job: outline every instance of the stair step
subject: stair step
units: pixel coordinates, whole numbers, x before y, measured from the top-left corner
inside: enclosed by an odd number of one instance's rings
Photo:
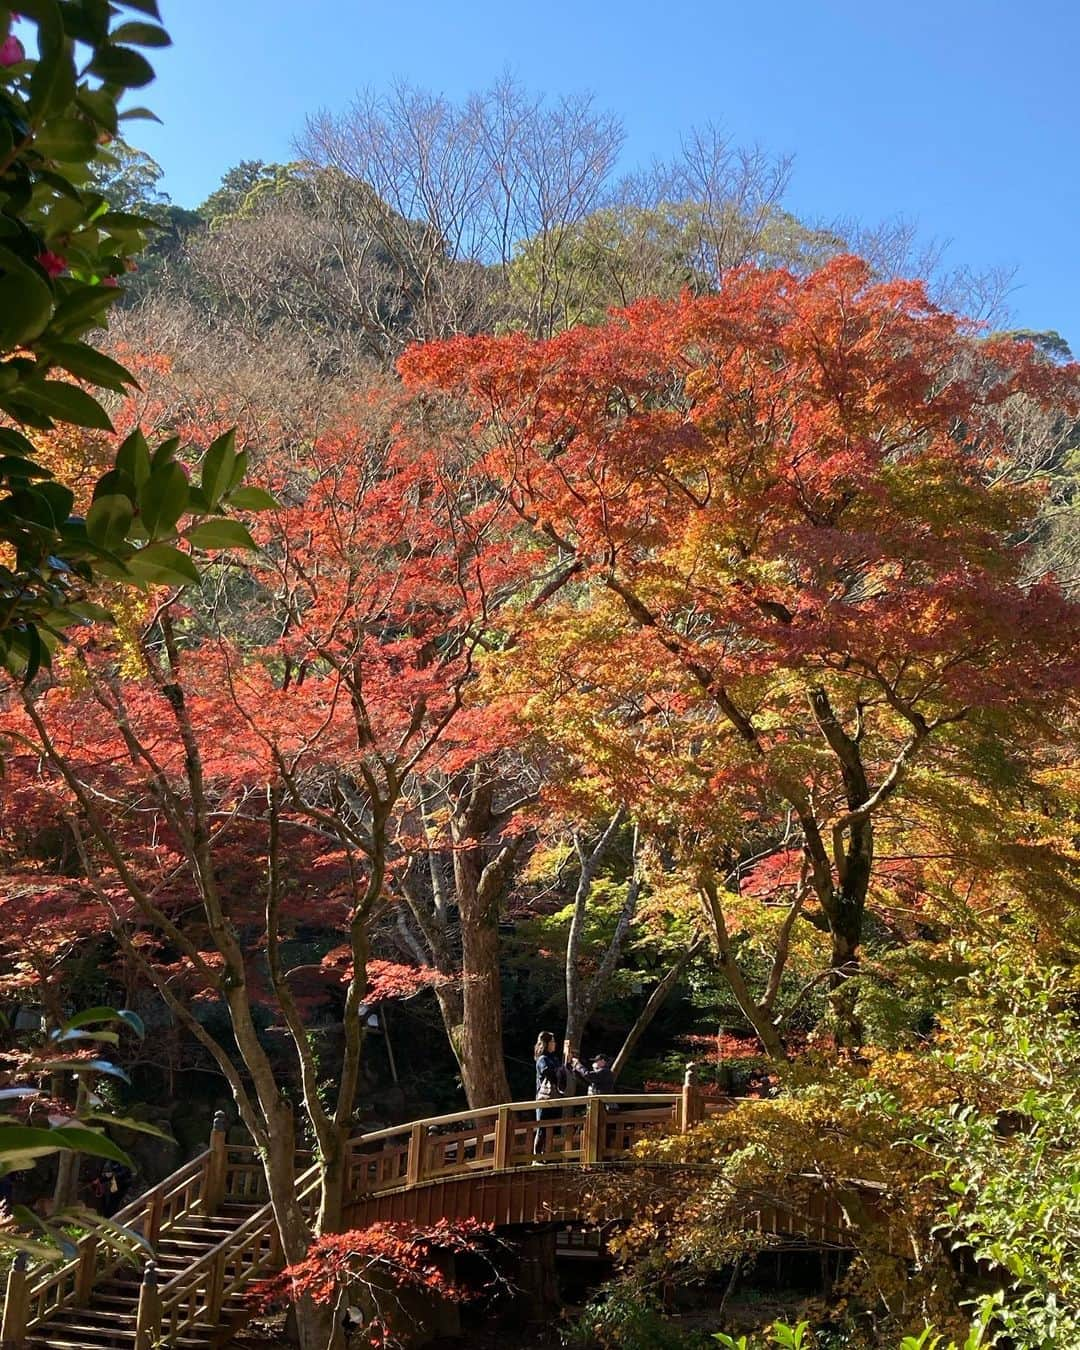
[[[113,1325],[121,1325],[131,1320],[135,1314],[135,1309],[111,1309],[93,1305],[88,1307],[68,1308],[54,1315],[50,1322],[58,1324],[85,1323],[89,1325],[100,1323],[104,1328]]]
[[[61,1306],[24,1338],[25,1350],[134,1350],[136,1321],[143,1271],[140,1265],[122,1265],[102,1276],[94,1287],[88,1307]],[[265,1203],[264,1199],[231,1197],[213,1215],[195,1211],[178,1214],[174,1222],[162,1230],[156,1244],[155,1262],[161,1287],[184,1274],[207,1253],[230,1239]],[[216,1327],[196,1326],[170,1343],[177,1350],[209,1350],[229,1334],[229,1328],[248,1322],[251,1310],[245,1292],[237,1291],[224,1301]]]
[[[198,1239],[217,1240],[232,1235],[240,1226],[240,1222],[224,1224],[192,1224],[186,1222],[172,1225],[160,1233],[160,1239],[167,1239],[178,1235]]]
[[[50,1319],[49,1325],[31,1334],[26,1343],[46,1346],[50,1350],[80,1346],[84,1350],[102,1350],[111,1345],[125,1348],[135,1342],[134,1324],[127,1328],[97,1328],[76,1323],[67,1324],[57,1319]],[[189,1335],[178,1337],[169,1344],[185,1350],[205,1350],[212,1329],[207,1327],[205,1336]]]
[[[135,1337],[134,1329],[130,1334],[122,1333],[114,1334],[109,1341],[88,1338],[81,1329],[73,1329],[60,1332],[58,1328],[52,1328],[43,1335],[33,1334],[27,1337],[25,1344],[32,1350],[113,1350],[124,1350],[134,1345]],[[177,1347],[181,1350],[206,1350],[211,1343],[209,1335],[197,1339],[189,1337],[179,1337],[169,1343],[171,1347]]]
[[[198,1240],[176,1237],[171,1234],[167,1237],[162,1237],[157,1244],[158,1253],[175,1250],[179,1253],[202,1253],[209,1250],[218,1245],[217,1241]]]

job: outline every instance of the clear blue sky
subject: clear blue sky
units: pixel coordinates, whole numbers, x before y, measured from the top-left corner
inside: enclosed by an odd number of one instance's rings
[[[721,123],[736,139],[797,157],[788,206],[809,218],[855,216],[869,222],[900,213],[915,217],[927,235],[951,241],[950,262],[1018,268],[1011,304],[1019,326],[1059,329],[1080,355],[1080,122],[1076,92],[1080,7],[1076,0],[783,0],[754,4],[723,0],[412,0],[160,0],[175,46],[156,55],[160,79],[145,94],[166,125],[132,124],[133,137],[166,168],[165,186],[177,203],[196,206],[238,160],[292,158],[292,142],[310,111],[343,108],[358,87],[379,87],[399,75],[454,97],[483,86],[507,68],[531,89],[556,93],[589,90],[627,126],[626,167],[676,149],[680,131],[709,119]]]

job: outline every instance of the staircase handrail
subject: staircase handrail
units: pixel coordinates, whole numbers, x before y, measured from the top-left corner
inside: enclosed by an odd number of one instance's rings
[[[126,1255],[111,1246],[103,1263],[98,1260],[102,1241],[97,1233],[89,1232],[75,1243],[77,1255],[61,1266],[44,1272],[28,1287],[29,1311],[26,1329],[31,1329],[42,1321],[55,1309],[73,1302],[79,1297],[88,1294],[97,1278],[110,1273],[124,1262]],[[110,1220],[110,1224],[134,1229],[139,1220],[143,1222],[142,1237],[152,1244],[157,1231],[145,1232],[157,1228],[166,1212],[168,1200],[185,1190],[189,1183],[204,1172],[210,1150],[206,1150],[117,1212]]]
[[[232,1293],[250,1283],[254,1277],[279,1265],[279,1241],[272,1203],[268,1200],[218,1243],[180,1271],[159,1290],[159,1326],[147,1329],[157,1344],[168,1345],[194,1325],[216,1323],[225,1302]],[[230,1257],[241,1253],[250,1246],[254,1251],[266,1236],[270,1238],[270,1260],[261,1264],[257,1259],[231,1284],[226,1283],[225,1270]],[[296,1179],[297,1197],[306,1214],[313,1209],[312,1198],[319,1191],[319,1164],[313,1164]]]

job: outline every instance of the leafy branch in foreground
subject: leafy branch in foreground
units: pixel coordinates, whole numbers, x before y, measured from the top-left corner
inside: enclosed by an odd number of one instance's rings
[[[195,548],[252,547],[244,526],[221,518],[229,505],[258,509],[266,495],[240,486],[246,462],[226,437],[206,454],[201,484],[191,488],[174,457],[180,441],[167,439],[151,455],[140,432],[126,439],[112,468],[95,483],[87,516],[77,515],[75,490],[41,462],[30,434],[66,425],[112,432],[111,417],[93,389],[122,394],[138,384],[129,370],[91,345],[87,334],[102,325],[155,222],[148,217],[112,209],[94,179],[125,119],[152,116],[145,108],[119,108],[126,93],[150,83],[154,70],[138,48],[169,45],[153,0],[110,5],[93,0],[29,0],[19,5],[19,22],[9,7],[0,10],[0,666],[28,681],[49,658],[64,629],[101,615],[87,604],[86,591],[100,574],[135,583],[181,585],[199,580],[194,562],[176,547],[180,519],[189,511],[209,517],[191,524],[184,537]],[[125,22],[124,8],[146,17]]]

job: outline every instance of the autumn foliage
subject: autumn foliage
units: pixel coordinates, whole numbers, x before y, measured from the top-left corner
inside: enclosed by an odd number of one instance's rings
[[[365,1343],[380,1347],[399,1345],[394,1316],[402,1296],[415,1292],[459,1303],[477,1297],[484,1291],[447,1274],[448,1258],[469,1253],[485,1255],[493,1245],[493,1228],[476,1220],[439,1220],[427,1226],[377,1221],[362,1229],[323,1236],[313,1243],[307,1257],[264,1282],[253,1293],[254,1300],[264,1309],[289,1304],[306,1294],[317,1304],[358,1304],[366,1315],[362,1335]]]
[[[986,828],[997,784],[1031,769],[1031,751],[1077,688],[1078,612],[1050,576],[1029,584],[1017,537],[1035,502],[1002,473],[1010,448],[1009,401],[1021,395],[1075,412],[1080,391],[1076,367],[1052,367],[1021,343],[982,341],[956,317],[934,308],[917,282],[876,283],[864,262],[845,257],[808,276],[750,270],[732,274],[715,294],[668,303],[641,301],[598,328],[579,328],[542,343],[521,336],[461,338],[412,350],[399,363],[409,386],[464,397],[475,412],[486,468],[549,558],[548,581],[533,598],[534,617],[492,675],[519,691],[523,720],[562,765],[556,791],[580,809],[623,802],[675,852],[702,893],[706,919],[727,962],[751,855],[759,893],[768,856],[778,855],[773,896],[816,917],[832,936],[831,981],[839,990],[855,972],[868,898],[885,887],[879,854],[962,854],[936,834],[957,815]],[[740,1004],[775,1053],[774,1008],[756,1008],[737,990]],[[993,754],[1010,761],[995,785]],[[916,803],[896,812],[898,794]],[[849,1006],[846,1034],[858,1035]]]
[[[1009,339],[990,340],[930,303],[918,282],[879,282],[859,259],[841,258],[811,273],[731,271],[712,294],[640,303],[550,339],[485,335],[414,347],[399,362],[404,384],[374,379],[308,441],[274,430],[272,455],[252,449],[258,557],[218,549],[199,593],[151,588],[105,625],[86,625],[69,644],[55,679],[9,697],[0,726],[8,742],[0,913],[38,922],[24,954],[3,946],[9,990],[36,981],[56,1004],[69,950],[92,941],[157,994],[229,1084],[242,1121],[263,1151],[288,1266],[265,1296],[334,1302],[348,1284],[386,1280],[456,1299],[438,1253],[476,1250],[480,1228],[338,1230],[346,1223],[345,1161],[361,1085],[368,1009],[423,994],[436,1008],[471,1108],[510,1098],[502,1041],[505,913],[521,925],[566,911],[567,985],[589,986],[575,1017],[586,1023],[616,986],[626,1009],[631,975],[662,957],[661,995],[693,969],[734,1032],[678,1045],[697,1060],[866,1052],[881,989],[903,990],[895,954],[928,945],[961,924],[1029,923],[1046,950],[1067,938],[1078,880],[1068,739],[1080,666],[1080,610],[1051,575],[1032,576],[1024,536],[1039,494],[1009,473],[1017,400],[1070,417],[1080,412],[1079,373]],[[311,1142],[322,1176],[316,1220],[296,1201],[296,1147]],[[168,366],[149,363],[140,419],[172,416]],[[317,1018],[341,1028],[341,1062],[328,1074],[310,1035]],[[189,410],[192,436],[215,433],[229,410],[213,400]],[[728,1121],[700,1143],[715,1153],[738,1126]],[[228,1034],[211,1033],[205,1003],[228,1015]],[[790,1155],[808,1168],[814,1142],[801,1135]],[[551,972],[548,940],[526,956]],[[757,1089],[771,1095],[780,1079],[769,1065]]]

